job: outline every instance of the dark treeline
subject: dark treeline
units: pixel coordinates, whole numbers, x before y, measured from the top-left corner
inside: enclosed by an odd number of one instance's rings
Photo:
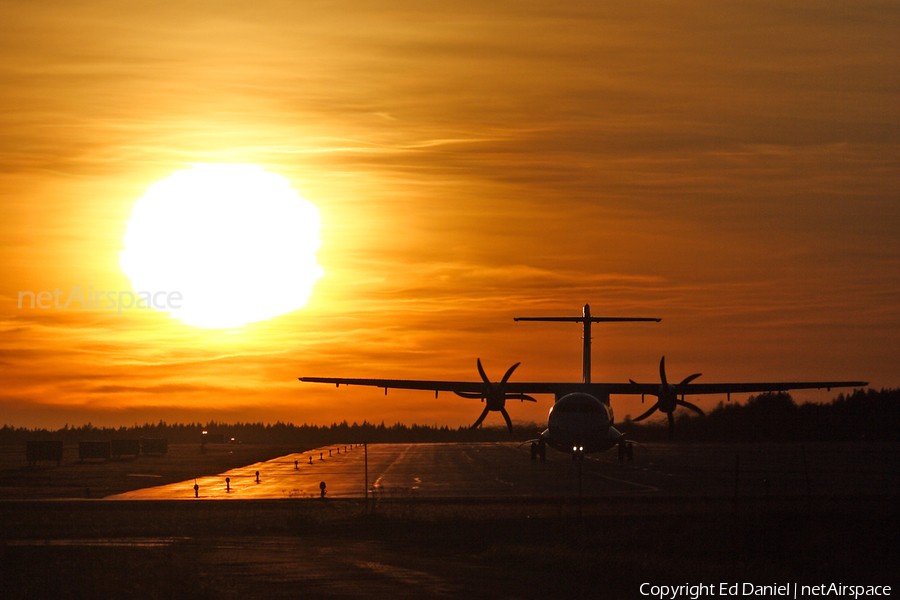
[[[752,397],[743,405],[721,403],[703,417],[683,410],[676,416],[675,439],[686,441],[746,442],[753,441],[838,441],[865,440],[900,441],[900,389],[874,390],[855,390],[851,395],[841,394],[830,403],[797,405],[788,393],[767,393]],[[651,441],[668,439],[667,422],[630,423],[626,420],[622,427],[633,439]]]
[[[704,417],[683,411],[676,417],[676,439],[684,441],[834,441],[867,440],[900,441],[900,389],[876,390],[868,389],[840,395],[828,404],[796,404],[788,393],[769,393],[752,397],[743,405],[721,403]],[[0,445],[23,443],[28,440],[53,439],[72,444],[82,441],[133,438],[165,438],[171,443],[200,443],[202,431],[219,434],[238,443],[272,444],[313,446],[347,443],[487,442],[516,440],[523,441],[535,438],[545,425],[529,423],[515,425],[512,439],[505,427],[486,427],[478,428],[396,424],[336,423],[326,426],[311,425],[247,423],[168,424],[162,421],[158,423],[112,428],[86,425],[55,430],[18,428],[5,425],[0,429]],[[630,438],[640,441],[666,440],[668,436],[666,421],[632,423],[627,419],[618,425]]]
[[[345,421],[327,426],[301,425],[278,422],[274,424],[252,423],[225,424],[212,421],[204,425],[199,423],[183,424],[169,424],[161,421],[156,424],[148,424],[117,428],[95,427],[89,423],[79,427],[66,427],[56,430],[16,428],[8,426],[0,427],[0,445],[23,443],[30,440],[51,439],[74,445],[80,441],[137,438],[165,438],[171,443],[200,443],[203,431],[223,435],[227,441],[232,438],[238,443],[315,446],[346,443],[489,442],[511,440],[506,427],[484,427],[474,430],[467,427],[451,428],[444,426],[403,425],[399,423],[388,426],[383,423],[377,425],[366,422],[349,424]],[[526,440],[536,437],[540,430],[538,424],[515,425],[513,439]]]

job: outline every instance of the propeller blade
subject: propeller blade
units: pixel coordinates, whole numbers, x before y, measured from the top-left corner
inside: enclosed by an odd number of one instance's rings
[[[480,375],[484,383],[491,385],[491,383],[484,370],[481,362],[479,357],[477,360],[477,367]]]
[[[525,401],[536,402],[536,399],[526,394],[509,394],[505,397],[508,399],[518,399],[521,401]]]
[[[674,417],[672,412],[668,412],[668,426],[669,440],[673,439],[675,422]]]
[[[696,373],[686,378],[680,383],[679,382],[678,387],[684,386],[697,378],[701,376],[701,374],[700,373]]]
[[[648,417],[656,411],[659,407],[659,402],[656,402],[653,407],[646,412],[640,416],[631,420],[634,422],[640,421]]]
[[[489,408],[485,407],[485,408],[476,422],[472,425],[472,429],[478,428],[486,417],[489,411]]]
[[[500,383],[501,390],[505,385],[514,371],[522,363],[516,363],[509,368],[503,377]]]
[[[454,394],[464,398],[475,399],[483,399],[484,398],[483,394],[474,392],[459,392],[455,391]]]
[[[677,404],[681,405],[694,411],[701,415],[704,415],[703,411],[698,407],[691,403],[684,401],[678,401]]]
[[[659,369],[661,382],[664,387],[668,386],[665,370],[665,359],[664,355],[661,359]]]
[[[506,421],[509,431],[512,436],[513,433],[513,429],[511,419],[508,413],[505,408],[501,408],[500,411]]]

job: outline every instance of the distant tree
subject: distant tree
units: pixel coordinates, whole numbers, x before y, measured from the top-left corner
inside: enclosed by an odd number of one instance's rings
[[[800,441],[883,440],[900,441],[900,389],[868,389],[839,395],[830,403],[797,405],[788,393],[768,393],[751,397],[744,405],[720,403],[703,417],[685,411],[676,414],[676,440],[695,441]],[[199,443],[202,430],[221,433],[242,443],[292,445],[312,447],[330,444],[363,443],[464,442],[524,441],[535,438],[543,428],[542,424],[526,423],[514,424],[512,438],[505,427],[457,427],[396,423],[388,428],[383,421],[377,425],[367,422],[348,424],[347,420],[327,426],[278,422],[272,424],[239,422],[228,424],[212,421],[207,423],[169,424],[162,420],[153,424],[97,428],[90,423],[77,427],[65,426],[54,431],[43,428],[28,429],[5,424],[0,429],[0,445],[24,444],[27,440],[58,439],[70,444],[92,439],[101,440],[116,438],[166,438],[171,443]],[[627,417],[618,425],[631,439],[651,441],[668,439],[666,421],[634,423]]]
[[[721,402],[704,416],[695,415],[686,411],[677,413],[676,422],[676,440],[693,441],[831,441],[866,440],[900,441],[900,390],[894,389],[872,390],[855,390],[851,395],[841,394],[828,404],[806,403],[798,406],[789,394],[782,392],[762,394],[749,398],[746,404],[726,404]],[[637,440],[657,441],[665,439],[665,422],[628,423],[629,436]]]

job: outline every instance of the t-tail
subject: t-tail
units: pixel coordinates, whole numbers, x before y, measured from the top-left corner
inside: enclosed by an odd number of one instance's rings
[[[583,324],[583,383],[591,383],[591,324],[605,322],[660,322],[660,318],[611,317],[596,317],[591,315],[589,304],[585,304],[583,308],[583,315],[579,317],[520,317],[514,318],[514,321],[539,321],[562,322],[579,322]]]

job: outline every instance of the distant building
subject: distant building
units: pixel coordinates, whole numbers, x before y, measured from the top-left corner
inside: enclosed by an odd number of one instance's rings
[[[63,455],[63,441],[30,441],[26,442],[26,458],[29,466],[35,466],[38,461],[55,461],[58,467],[61,462]]]

